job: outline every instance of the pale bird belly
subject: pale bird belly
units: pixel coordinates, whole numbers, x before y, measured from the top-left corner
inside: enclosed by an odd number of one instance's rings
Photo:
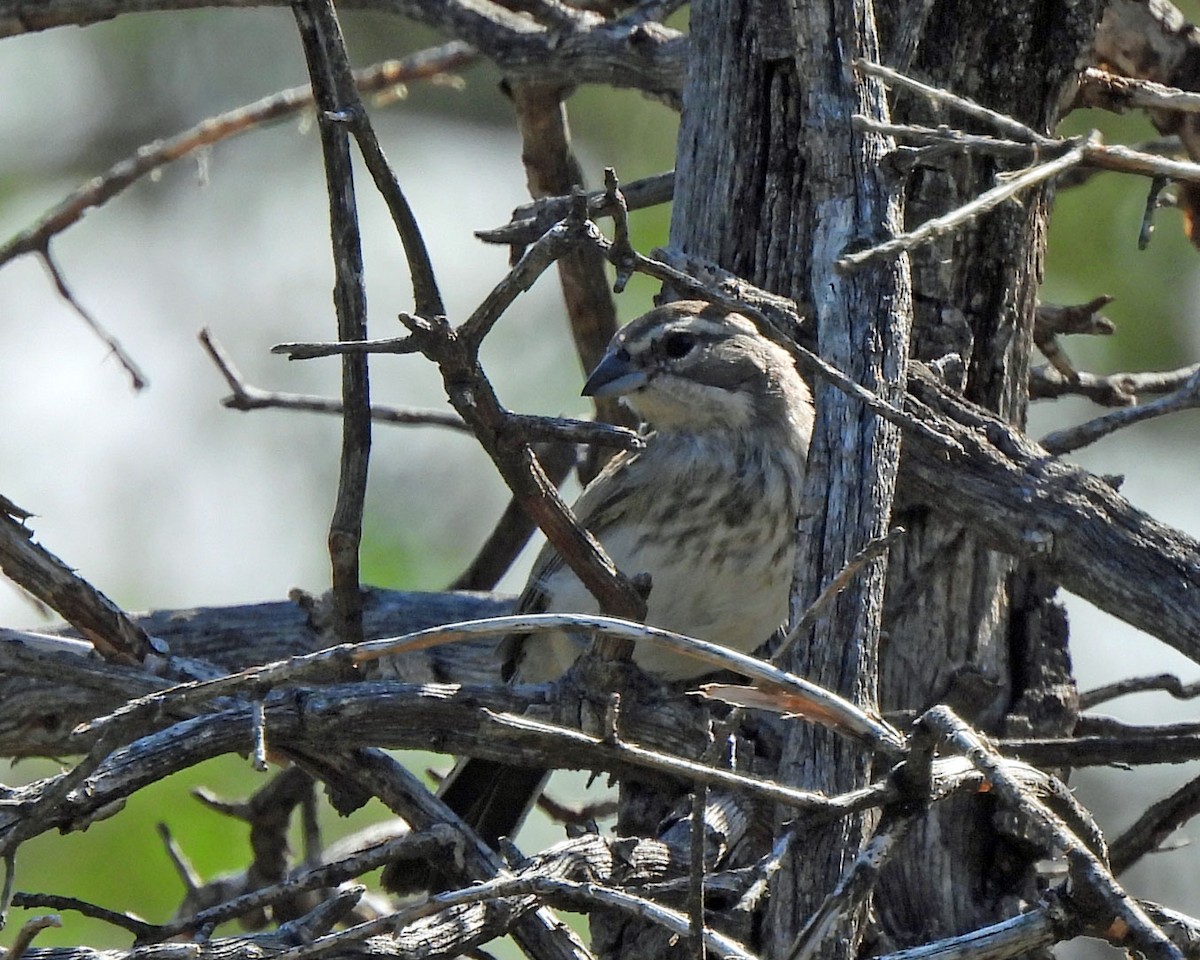
[[[621,569],[630,576],[648,572],[652,579],[646,623],[750,653],[759,646],[786,620],[794,554],[791,531],[747,524],[718,539],[711,529],[691,540],[654,542],[620,530],[603,538],[605,547]],[[588,637],[570,634],[556,634],[526,639],[518,672],[525,682],[542,682],[559,677],[585,649]],[[681,680],[712,671],[712,666],[643,641],[636,646],[633,659],[644,671],[664,680]],[[563,567],[547,583],[550,612],[596,613],[599,606],[573,575]]]

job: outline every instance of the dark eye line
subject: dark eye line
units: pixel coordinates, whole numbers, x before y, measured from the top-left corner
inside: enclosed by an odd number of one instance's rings
[[[672,331],[665,336],[661,342],[662,350],[667,357],[673,359],[679,359],[691,352],[698,342],[696,337],[690,333],[683,331]]]

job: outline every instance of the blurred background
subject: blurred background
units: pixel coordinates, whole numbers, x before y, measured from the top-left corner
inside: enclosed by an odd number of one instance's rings
[[[336,360],[291,363],[268,352],[279,341],[334,339],[326,199],[318,138],[312,120],[300,117],[228,141],[143,180],[52,242],[53,254],[78,300],[115,335],[146,372],[151,387],[135,394],[121,368],[56,293],[40,262],[28,256],[0,269],[0,494],[33,513],[36,538],[127,609],[175,608],[282,599],[293,586],[320,593],[329,583],[325,537],[336,488],[339,423],[335,417],[275,411],[236,413],[219,406],[228,389],[195,340],[206,326],[254,386],[336,397],[340,378]],[[30,224],[68,192],[145,143],[307,79],[290,12],[248,9],[125,16],[112,22],[5,39],[0,54],[0,241]],[[425,232],[452,320],[464,318],[506,270],[507,250],[480,244],[471,232],[500,225],[527,196],[511,109],[492,67],[466,70],[461,86],[413,84],[404,98],[373,111],[383,144]],[[1196,320],[1200,256],[1183,237],[1178,213],[1162,210],[1150,249],[1136,248],[1148,181],[1106,174],[1060,196],[1051,225],[1043,301],[1070,304],[1112,293],[1115,336],[1067,341],[1076,366],[1096,373],[1178,367],[1198,360]],[[205,878],[245,865],[245,829],[202,808],[187,795],[196,784],[236,798],[264,782],[243,762],[225,757],[137,795],[123,814],[77,835],[41,837],[20,850],[16,889],[67,894],[157,920],[167,919],[183,893],[152,827],[164,819]],[[475,441],[434,428],[380,427],[375,431],[364,553],[366,581],[397,589],[440,589],[468,563],[508,498]],[[488,341],[483,360],[506,406],[550,414],[587,414],[553,272],[520,299]],[[1123,431],[1076,456],[1090,471],[1125,475],[1124,495],[1159,519],[1200,536],[1198,415],[1186,414]],[[569,104],[577,151],[592,186],[609,165],[626,181],[671,168],[677,119],[668,109],[631,93],[585,88]],[[1200,667],[1081,602],[1068,597],[1081,689],[1128,675],[1173,671],[1186,681],[1200,679]],[[407,270],[387,212],[368,187],[360,192],[372,337],[399,335],[395,314],[412,306]],[[1071,780],[1111,836],[1198,770],[1188,765],[1138,773],[1082,770]],[[1124,878],[1134,893],[1200,915],[1199,860],[1187,847],[1150,857]],[[390,17],[346,14],[345,25],[356,67],[423,48],[442,39]],[[387,357],[372,361],[372,395],[377,402],[445,408],[439,378],[421,358]],[[1143,694],[1116,702],[1106,712],[1142,722],[1195,718],[1196,706]],[[1066,133],[1100,127],[1109,142],[1135,142],[1155,135],[1147,120],[1090,113],[1071,116]],[[42,933],[37,944],[123,945],[128,939],[113,928],[66,914],[63,930]],[[1029,427],[1034,436],[1102,413],[1083,400],[1035,406]],[[37,628],[43,615],[0,579],[0,625]],[[634,244],[643,251],[667,239],[667,209],[633,214]],[[644,311],[654,288],[639,280],[617,301],[623,320]],[[0,782],[15,783],[58,771],[52,762],[0,767]],[[6,945],[29,914],[17,909],[0,939]],[[505,583],[513,591],[523,581],[528,558]],[[359,826],[329,819],[330,836]]]

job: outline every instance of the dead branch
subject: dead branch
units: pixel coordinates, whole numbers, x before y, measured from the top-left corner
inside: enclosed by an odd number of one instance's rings
[[[1075,383],[1044,367],[1036,367],[1031,371],[1030,394],[1032,399],[1054,399],[1067,394],[1082,395],[1102,406],[1121,407],[1137,403],[1139,395],[1168,393],[1178,390],[1200,370],[1200,363],[1170,371],[1130,372],[1099,376],[1084,372],[1079,372]]]
[[[56,928],[61,926],[61,922],[57,916],[49,915],[48,916],[36,917],[24,924],[14,940],[12,948],[4,954],[8,960],[19,960],[27,954],[29,946],[37,935],[43,930],[50,928]]]
[[[1016,756],[1032,764],[1049,768],[1066,767],[1106,766],[1116,764],[1132,766],[1187,762],[1200,758],[1200,736],[1192,734],[1173,734],[1146,727],[1143,735],[1079,736],[1063,739],[1007,738],[998,742],[1005,755]]]
[[[1169,674],[1160,674],[1152,676],[1125,679],[1080,693],[1079,698],[1079,710],[1088,710],[1114,699],[1134,693],[1150,691],[1164,691],[1175,699],[1186,700],[1200,696],[1200,683],[1185,684],[1176,676]]]
[[[1120,874],[1146,855],[1156,852],[1168,837],[1200,812],[1200,777],[1190,781],[1169,796],[1155,803],[1145,810],[1142,815],[1113,842],[1110,849],[1110,861],[1112,872]]]
[[[336,399],[266,391],[246,383],[224,350],[207,329],[202,329],[197,337],[233,393],[221,401],[223,406],[245,412],[261,409],[279,409],[340,415],[345,414],[345,406],[341,400]],[[377,422],[407,425],[434,425],[465,432],[469,430],[460,417],[441,411],[391,407],[372,404],[370,408],[371,419]]]
[[[1138,405],[1125,407],[1078,425],[1048,434],[1039,441],[1050,454],[1061,455],[1075,451],[1119,430],[1147,420],[1200,406],[1200,372],[1192,376],[1176,391],[1158,399]]]
[[[1116,330],[1112,321],[1097,312],[1113,300],[1112,296],[1102,295],[1086,303],[1066,306],[1039,303],[1034,323],[1033,339],[1037,347],[1059,374],[1069,381],[1077,381],[1079,376],[1056,338],[1061,335],[1079,334],[1110,335]]]
[[[1187,535],[1162,524],[1132,506],[1104,482],[1055,458],[1007,423],[962,400],[917,364],[910,372],[907,411],[926,418],[960,442],[966,454],[947,456],[926,445],[925,435],[910,434],[904,469],[913,496],[987,537],[998,549],[1026,558],[1064,586],[1117,617],[1149,632],[1199,662],[1200,605],[1193,599],[1200,588],[1200,544]],[[1069,502],[1069,521],[1061,510]]]
[[[51,254],[48,239],[39,247],[33,248],[38,253],[60,296],[84,322],[87,327],[105,344],[129,377],[134,390],[139,391],[148,386],[148,379],[117,338],[100,323],[82,304],[75,296],[67,284],[65,277]],[[0,265],[5,261],[0,258]]]
[[[1024,820],[1048,848],[1059,848],[1065,852],[1072,871],[1072,901],[1089,927],[1101,931],[1109,931],[1119,919],[1123,923],[1129,943],[1147,956],[1167,960],[1183,960],[1183,954],[1119,885],[1105,862],[1106,851],[1095,852],[1075,831],[1010,776],[1003,760],[947,708],[936,707],[924,714],[917,724],[954,746],[987,776],[991,789],[1000,801],[1022,814]]]
[[[406,636],[341,645],[211,679],[187,682],[128,701],[115,712],[83,724],[74,732],[78,735],[92,735],[116,729],[139,729],[154,718],[173,713],[179,716],[221,697],[260,694],[288,685],[306,682],[334,682],[343,676],[347,668],[480,636],[498,638],[513,634],[535,634],[565,630],[586,631],[620,641],[650,643],[718,668],[732,670],[772,690],[782,692],[805,704],[807,717],[864,742],[887,755],[904,752],[905,739],[886,722],[825,689],[763,661],[721,645],[616,618],[574,614],[525,614],[438,626]]]
[[[1095,67],[1089,67],[1081,73],[1078,103],[1082,106],[1098,108],[1120,113],[1133,108],[1154,109],[1193,113],[1200,112],[1200,94],[1152,81],[1117,75]]]
[[[559,195],[546,197],[516,208],[509,223],[493,229],[476,231],[475,236],[484,242],[508,245],[519,250],[539,239],[550,227],[570,214],[572,199],[568,191]],[[634,211],[669,202],[673,197],[674,171],[630,182],[622,186],[628,210]],[[612,215],[611,200],[606,190],[593,190],[586,194],[588,216],[593,219]]]
[[[563,98],[568,91],[561,86],[525,82],[512,84],[510,89],[523,146],[521,156],[530,193],[534,200],[571,193],[584,187],[583,171],[571,148]],[[617,329],[616,307],[610,290],[603,256],[594,247],[575,247],[556,261],[570,328],[582,369],[588,373],[598,364]],[[629,411],[615,398],[593,398],[596,420],[632,427],[638,426]],[[580,476],[584,483],[591,480],[607,460],[607,455],[596,456],[603,451],[589,451]]]
[[[361,116],[362,106],[355,91],[337,17],[330,0],[310,0],[292,7],[304,49],[317,112],[330,206],[331,237],[335,276],[334,300],[339,341],[364,340],[368,336],[362,254],[346,118]],[[328,540],[332,572],[333,631],[344,643],[362,640],[362,604],[360,592],[359,554],[371,437],[367,357],[346,355],[342,360],[343,427],[338,489]]]
[[[30,514],[17,508],[13,513],[11,501],[4,499],[0,507],[0,569],[15,583],[62,616],[80,631],[106,659],[123,664],[143,664],[155,651],[147,634],[129,619],[121,609],[33,539],[33,531],[24,524]]]
[[[313,104],[312,87],[308,85],[285,90],[228,112],[207,119],[180,134],[143,145],[130,157],[124,158],[73,191],[36,221],[0,246],[0,266],[21,255],[46,250],[51,239],[81,220],[88,210],[103,205],[141,178],[196,151],[258,128],[264,124],[310,108]],[[383,91],[419,79],[435,79],[470,65],[478,59],[478,54],[467,44],[455,41],[410,55],[402,60],[389,60],[355,72],[354,77],[357,89],[364,93]]]
[[[943,216],[930,219],[916,228],[865,250],[845,254],[837,261],[840,268],[846,270],[859,267],[878,258],[894,257],[928,243],[957,230],[1025,190],[1030,189],[1084,162],[1087,152],[1087,140],[1059,141],[1067,149],[1052,159],[1034,164],[1024,170],[1004,177],[1003,182]],[[1200,178],[1200,166],[1195,173]]]
[[[593,17],[577,17],[569,30],[543,24],[493,3],[443,2],[439,0],[388,0],[385,8],[395,14],[426,24],[443,34],[463,40],[494,62],[507,77],[566,83],[595,83],[641,90],[677,106],[682,87],[687,40],[681,33],[645,18],[637,11],[626,19],[598,23]],[[131,12],[184,9],[194,5],[193,0],[58,0],[49,6],[41,0],[0,0],[0,38],[55,27],[93,23]],[[345,5],[346,9],[361,8],[380,9],[380,3],[358,0]],[[239,6],[241,0],[217,0],[207,6]],[[286,6],[281,0],[270,0],[269,5]]]
[[[504,434],[509,416],[499,402],[477,359],[481,341],[513,299],[556,259],[575,245],[577,235],[586,234],[593,227],[578,211],[577,216],[561,223],[536,242],[480,305],[456,330],[444,320],[402,316],[416,345],[439,367],[450,402],[468,424],[525,510],[534,518],[560,555],[598,600],[602,609],[637,621],[644,616],[645,601],[621,571],[617,570],[595,539],[577,524],[526,443],[507,443]]]
[[[1010,138],[1028,143],[1049,146],[1056,142],[1007,115],[993,110],[957,94],[918,81],[886,66],[860,58],[854,61],[854,67],[865,75],[878,78],[890,86],[902,88],[936,104],[947,106],[966,116],[983,122]]]
[[[878,881],[880,872],[907,833],[909,828],[925,811],[919,808],[910,807],[899,812],[887,811],[864,847],[847,867],[837,886],[826,898],[820,909],[813,914],[798,935],[789,953],[789,960],[811,960],[829,937],[836,935],[864,908]]]

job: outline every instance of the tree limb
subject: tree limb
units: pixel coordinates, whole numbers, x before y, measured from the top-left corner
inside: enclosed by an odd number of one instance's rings
[[[595,83],[638,89],[676,105],[682,87],[687,39],[677,31],[637,16],[600,23],[589,22],[569,31],[548,27],[487,0],[355,0],[341,5],[344,9],[365,9],[385,12],[412,19],[471,44],[510,78],[554,81],[566,84]],[[246,5],[246,0],[0,0],[0,38],[59,26],[91,24],[128,13]],[[283,0],[262,0],[254,5],[288,6]]]

